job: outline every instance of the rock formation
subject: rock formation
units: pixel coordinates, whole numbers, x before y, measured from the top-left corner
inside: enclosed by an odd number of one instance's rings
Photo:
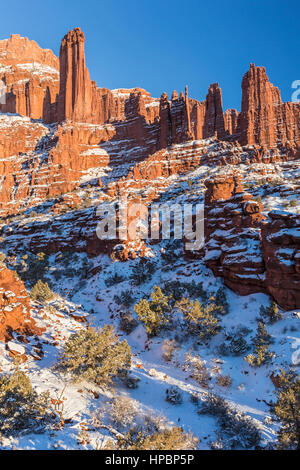
[[[261,213],[262,207],[260,203],[254,201],[251,194],[244,192],[238,175],[229,174],[204,181],[207,188],[205,196],[205,232],[206,254],[205,258],[207,266],[211,268],[216,276],[222,276],[226,285],[240,294],[244,295],[261,291],[263,287],[264,264],[260,248],[259,227],[263,217]]]
[[[12,339],[12,331],[18,334],[20,338],[30,335],[39,335],[42,331],[36,325],[30,314],[30,299],[25,289],[24,283],[20,280],[15,272],[10,270],[2,266],[0,268],[0,341],[7,341]]]
[[[289,310],[300,307],[300,216],[286,212],[274,211],[269,213],[269,219],[264,222],[261,227],[262,249],[264,261],[266,269],[265,285],[267,290],[282,307]]]
[[[81,210],[82,198],[73,192],[88,185],[101,189],[99,201],[124,194],[132,194],[152,182],[147,193],[147,202],[153,200],[168,183],[167,178],[190,171],[202,165],[217,166],[296,160],[300,158],[300,104],[282,102],[279,90],[270,83],[264,68],[251,65],[242,82],[242,112],[232,109],[223,112],[221,87],[216,83],[210,85],[205,101],[190,99],[187,86],[184,93],[173,92],[170,100],[166,93],[155,99],[146,91],[140,88],[110,90],[98,87],[90,78],[85,59],[85,36],[78,27],[62,38],[59,60],[51,51],[42,49],[33,41],[13,34],[9,40],[0,41],[0,78],[6,86],[6,101],[0,107],[0,147],[0,217],[24,213],[34,205],[44,211],[44,204],[54,212],[53,228],[46,234],[49,220],[28,225],[16,224],[14,230],[32,251],[40,250],[51,253],[66,249],[72,243],[92,255],[111,249],[95,237],[94,225],[98,222],[90,210]],[[252,200],[250,195],[243,191],[236,176],[225,175],[221,179],[207,182],[206,209],[208,220],[206,224],[207,249],[207,263],[217,275],[223,275],[228,286],[241,293],[264,290],[277,296],[276,277],[272,273],[272,264],[277,256],[276,242],[264,235],[262,252],[259,239],[260,233],[264,234],[260,204]],[[281,262],[279,271],[291,283],[290,292],[278,294],[282,305],[295,305],[298,287],[296,280],[298,264],[288,267]],[[296,230],[294,219],[270,218],[265,224],[273,232],[280,224],[288,230]],[[74,209],[74,214],[65,217],[70,227],[69,239],[64,239],[60,209],[63,205]],[[120,257],[127,258],[138,248],[127,246]],[[292,236],[290,242],[294,251],[297,244]],[[83,226],[87,231],[81,245]],[[139,250],[144,253],[145,247],[140,245]],[[6,228],[2,231],[9,238]]]
[[[240,118],[240,141],[242,145],[255,144],[273,146],[279,143],[285,144],[288,141],[295,142],[299,142],[300,138],[300,103],[282,103],[279,89],[270,83],[264,67],[257,67],[251,63],[250,69],[244,76],[242,82],[242,104]]]
[[[6,113],[15,113],[35,119],[42,119],[46,122],[54,122],[56,119],[56,101],[59,90],[59,65],[57,57],[50,50],[42,49],[33,41],[20,37],[20,35],[11,35],[10,39],[6,40],[0,41],[0,78],[6,87],[6,92],[5,103],[0,104],[0,111]]]
[[[261,214],[262,206],[259,202],[255,201],[250,194],[244,192],[237,175],[229,174],[210,179],[205,182],[207,188],[205,196],[205,237],[206,247],[205,262],[213,271],[216,276],[222,276],[226,285],[239,294],[245,295],[256,292],[265,292],[271,295],[282,308],[289,310],[300,307],[300,216],[286,212],[273,211],[269,213],[267,219]]]

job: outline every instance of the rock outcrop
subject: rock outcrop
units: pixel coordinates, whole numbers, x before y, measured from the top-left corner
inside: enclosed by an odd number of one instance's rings
[[[1,102],[0,107],[0,111],[4,113],[15,113],[35,119],[43,119],[44,123],[56,122],[56,101],[59,91],[59,65],[57,57],[49,50],[40,48],[35,42],[17,35],[13,35],[7,40],[0,41],[0,80],[5,84],[6,90],[5,102]]]
[[[242,145],[251,144],[256,144],[274,146],[279,143],[284,144],[288,141],[300,143],[300,103],[282,103],[279,89],[270,83],[264,67],[257,67],[251,63],[250,69],[244,76],[242,82],[242,104],[240,118],[240,141]]]
[[[40,335],[42,331],[41,329],[37,327],[30,315],[30,299],[27,293],[24,285],[15,272],[10,270],[2,266],[0,268],[0,341],[9,341],[12,337],[13,332],[18,335],[21,339],[27,336]]]
[[[238,175],[229,174],[204,181],[207,188],[205,196],[205,242],[206,252],[205,259],[207,266],[211,268],[216,276],[222,276],[226,285],[240,294],[245,295],[263,290],[264,264],[260,246],[260,224],[263,218],[261,213],[262,205],[253,199],[251,194],[244,192]]]
[[[265,285],[268,292],[272,295],[279,305],[289,310],[300,307],[300,216],[286,212],[274,211],[269,213],[269,218],[261,226],[262,251],[266,270]]]
[[[261,214],[263,208],[261,204],[253,199],[251,195],[244,192],[237,175],[229,174],[210,179],[205,182],[207,188],[205,196],[205,261],[208,267],[212,269],[216,276],[222,276],[226,285],[237,293],[244,295],[257,292],[265,292],[271,295],[282,308],[286,310],[300,308],[300,219],[298,215],[286,212],[274,211],[269,213],[267,218]]]

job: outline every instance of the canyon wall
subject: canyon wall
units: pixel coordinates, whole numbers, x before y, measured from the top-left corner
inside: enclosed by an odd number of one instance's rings
[[[270,294],[283,309],[290,310],[300,307],[300,216],[291,213],[275,211],[269,213],[267,218],[261,214],[263,208],[260,202],[253,200],[252,196],[243,190],[239,177],[234,173],[209,179],[205,183],[207,189],[205,196],[205,261],[207,266],[212,269],[216,276],[222,276],[226,285],[239,294],[245,295],[257,292],[264,292]]]

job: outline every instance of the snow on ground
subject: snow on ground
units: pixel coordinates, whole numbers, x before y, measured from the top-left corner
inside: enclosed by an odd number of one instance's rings
[[[198,436],[200,449],[209,449],[211,444],[218,436],[218,423],[215,417],[197,413],[196,397],[201,405],[210,391],[224,397],[232,407],[250,416],[260,429],[262,437],[262,447],[275,442],[278,425],[268,405],[275,400],[275,389],[270,376],[290,367],[298,368],[300,353],[300,311],[285,312],[281,320],[266,328],[273,339],[270,348],[276,355],[271,362],[258,368],[251,367],[244,359],[244,354],[239,356],[225,355],[220,348],[228,336],[235,336],[242,328],[248,345],[256,332],[261,304],[266,307],[270,300],[266,294],[255,294],[242,297],[223,286],[222,280],[214,277],[211,271],[206,268],[203,260],[186,260],[179,248],[179,256],[170,264],[161,257],[162,248],[168,247],[165,241],[151,247],[156,268],[153,277],[138,287],[133,285],[130,279],[133,267],[139,260],[133,260],[123,263],[115,261],[104,255],[88,260],[85,254],[77,253],[76,263],[69,266],[69,272],[63,269],[64,253],[61,258],[53,255],[49,260],[52,267],[47,276],[52,288],[59,296],[50,303],[51,308],[33,304],[33,315],[39,325],[46,329],[41,338],[44,355],[39,361],[30,355],[35,345],[35,339],[25,346],[29,360],[21,366],[29,375],[34,386],[38,391],[49,390],[52,400],[59,402],[58,409],[66,421],[64,427],[48,430],[43,434],[30,434],[14,439],[3,441],[2,448],[43,449],[57,449],[100,448],[107,433],[92,426],[92,415],[113,396],[120,395],[130,397],[135,400],[142,415],[162,413],[170,424],[178,425]],[[155,285],[163,287],[165,281],[202,282],[205,292],[214,294],[220,286],[224,287],[230,307],[228,314],[220,318],[222,328],[219,334],[206,343],[198,343],[192,338],[180,339],[181,330],[179,324],[148,341],[143,325],[138,325],[131,334],[125,334],[119,327],[120,312],[124,309],[115,302],[115,295],[130,289],[136,303],[141,298],[147,298]],[[70,379],[52,369],[69,335],[86,326],[79,320],[86,316],[88,322],[97,328],[112,322],[121,339],[127,339],[133,351],[132,375],[140,380],[137,389],[130,390],[119,384],[115,389],[103,390],[94,385],[85,383],[73,384]],[[214,169],[203,166],[187,175],[170,178],[170,184],[161,195],[161,201],[184,202],[203,201],[204,189],[203,181],[205,177],[223,171],[230,171],[230,167]],[[240,165],[240,171],[246,173],[250,192],[270,204],[272,209],[282,209],[281,189],[286,189],[285,176],[293,178],[299,167],[296,162],[289,164],[263,165],[263,169],[274,172],[277,179],[280,175],[276,168],[281,168],[282,179],[275,193],[266,194],[266,188],[256,181],[262,177],[260,171],[255,173],[255,164],[249,173],[246,165]],[[208,387],[201,386],[191,376],[191,372],[184,367],[186,353],[200,356],[210,375]],[[163,340],[178,337],[178,346],[171,361],[167,363],[162,356]],[[166,390],[175,385],[182,394],[182,404],[174,405],[166,401]],[[12,362],[5,348],[1,345],[1,370],[6,371],[12,370]],[[232,384],[227,389],[218,385],[216,379],[219,373],[231,376]],[[122,277],[122,281],[109,288],[104,281],[116,273]],[[84,262],[88,264],[87,275],[80,276],[80,269]],[[295,188],[287,193],[286,199],[295,200]],[[88,439],[81,439],[82,432],[88,435]],[[61,276],[54,276],[55,272],[62,272]]]

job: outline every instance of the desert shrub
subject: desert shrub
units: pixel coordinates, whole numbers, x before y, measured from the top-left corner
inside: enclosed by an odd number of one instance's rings
[[[111,439],[105,447],[105,449],[114,450],[193,450],[197,448],[198,443],[198,439],[196,438],[190,433],[185,432],[181,427],[174,427],[150,433],[144,430],[139,432],[130,431],[123,437],[118,437],[114,443]]]
[[[259,430],[256,424],[250,417],[243,413],[239,411],[231,409],[228,409],[226,415],[220,416],[219,419],[219,424],[222,431],[222,435],[224,440],[226,440],[226,448],[237,449],[241,448],[244,449],[249,449],[254,447],[259,444],[261,438]]]
[[[173,303],[180,300],[184,294],[185,290],[185,288],[180,281],[166,281],[163,287],[163,290],[167,296],[168,295],[172,300],[172,304]]]
[[[253,341],[254,349],[253,353],[248,355],[244,359],[253,367],[259,367],[263,364],[267,363],[274,356],[274,352],[269,352],[268,350],[270,346],[270,341],[271,337],[267,332],[265,324],[261,322],[258,323],[257,333]]]
[[[151,294],[151,298],[150,302],[145,299],[141,299],[134,307],[134,309],[138,316],[141,321],[143,322],[147,332],[151,336],[157,335],[160,330],[169,323],[170,319],[170,315],[171,309],[169,302],[170,298],[164,295],[160,287],[154,285],[154,290]]]
[[[166,246],[164,250],[162,251],[161,256],[162,259],[165,263],[170,264],[175,262],[179,259],[181,255],[180,250],[179,251],[182,242],[179,240],[175,239],[174,241],[170,241]]]
[[[274,408],[276,415],[281,421],[281,427],[278,434],[279,442],[278,448],[285,449],[300,450],[300,379],[292,372],[281,371],[278,382],[277,396],[277,400]]]
[[[237,336],[231,339],[228,348],[229,346],[229,351],[232,355],[237,356],[244,354],[249,350],[249,346],[247,342],[243,337],[242,335],[237,334]]]
[[[210,375],[205,365],[205,362],[198,356],[194,356],[188,352],[185,357],[184,368],[186,370],[191,371],[191,377],[195,380],[203,387],[207,388],[209,384],[210,379]]]
[[[216,309],[214,303],[209,303],[204,307],[198,300],[194,301],[184,298],[176,303],[176,307],[181,311],[191,333],[199,335],[200,339],[205,340],[210,338],[218,333],[220,328],[218,319],[215,313]]]
[[[231,375],[218,375],[216,379],[218,385],[222,387],[230,387],[232,384],[232,380],[230,376]]]
[[[173,405],[177,405],[181,404],[183,400],[182,398],[182,394],[180,390],[177,386],[171,386],[170,388],[166,389],[166,401],[167,401]]]
[[[0,252],[0,266],[6,265],[5,264],[6,255],[2,252]]]
[[[109,287],[111,287],[124,281],[125,279],[125,277],[121,275],[117,274],[119,273],[114,273],[113,275],[104,280],[106,286]]]
[[[133,317],[130,313],[126,313],[121,315],[119,325],[120,329],[123,331],[127,334],[129,334],[137,327],[138,323]]]
[[[136,377],[130,376],[132,375],[127,374],[123,379],[124,385],[129,389],[137,389],[140,381],[140,379]]]
[[[196,283],[194,279],[192,282],[186,282],[182,284],[188,293],[190,297],[194,297],[198,298],[200,297],[203,302],[205,302],[209,299],[206,292],[203,288],[203,282],[200,282]]]
[[[229,303],[228,303],[225,289],[221,287],[218,290],[215,297],[215,302],[218,307],[219,305],[219,310],[222,315],[224,315],[228,314],[229,310]]]
[[[106,386],[110,385],[115,377],[125,377],[131,365],[131,350],[126,340],[121,342],[116,335],[112,326],[106,325],[98,331],[91,327],[82,330],[72,335],[65,344],[63,352],[57,365],[57,369],[70,373],[75,381],[85,380],[90,381],[102,386]]]
[[[39,280],[44,280],[45,275],[48,271],[49,267],[49,256],[42,252],[41,252],[36,255],[32,253],[30,253],[17,264],[16,269],[21,278],[25,281],[31,286],[35,285]]]
[[[33,287],[30,292],[30,295],[33,300],[36,300],[40,302],[46,302],[51,300],[54,298],[54,294],[47,283],[43,283],[40,279]]]
[[[118,305],[122,305],[125,307],[129,307],[133,304],[134,300],[134,298],[132,295],[132,291],[130,290],[123,290],[125,291],[121,291],[120,295],[116,295],[114,296],[114,300]]]
[[[132,273],[130,277],[133,283],[133,284],[138,286],[142,284],[148,280],[150,280],[155,271],[155,265],[154,263],[149,261],[145,262],[142,261],[137,264],[133,266]]]
[[[196,283],[194,279],[192,282],[181,282],[177,280],[175,281],[166,281],[164,285],[164,292],[169,295],[171,295],[174,303],[184,297],[186,293],[191,297],[200,297],[203,302],[207,301],[207,294],[203,288],[203,283],[201,282]]]
[[[29,378],[22,372],[17,367],[11,375],[4,375],[0,376],[0,434],[6,436],[17,435],[21,433],[34,431],[39,433],[50,419],[49,406],[49,393],[44,393],[38,394],[33,388]]]
[[[173,359],[173,356],[177,346],[177,344],[176,340],[167,340],[167,339],[163,341],[162,352],[162,356],[164,360],[164,361],[169,362]]]
[[[137,405],[135,401],[127,397],[121,396],[113,398],[109,404],[105,406],[103,411],[107,413],[109,417],[110,422],[118,428],[116,429],[123,429],[130,425],[132,425],[139,411]]]
[[[209,414],[217,417],[224,444],[226,448],[237,449],[235,448],[249,449],[259,444],[261,438],[260,433],[254,421],[248,416],[238,410],[233,409],[226,400],[219,396],[214,394],[209,394],[206,399],[206,400],[198,410],[198,414]]]
[[[267,321],[268,323],[272,324],[282,319],[282,315],[280,311],[276,302],[272,301],[268,307],[261,306],[260,311],[260,313],[263,319]]]
[[[202,403],[197,412],[201,415],[206,414],[216,416],[221,416],[227,413],[229,406],[225,399],[224,399],[218,395],[211,393],[209,393],[206,398],[206,400]]]
[[[247,335],[252,331],[245,327],[238,326],[237,327],[233,327],[230,331],[225,333],[226,334],[226,338],[225,342],[221,343],[218,349],[219,354],[226,356],[231,356],[229,355],[238,356],[243,355],[249,351],[250,347],[246,340],[246,339],[243,337]]]

